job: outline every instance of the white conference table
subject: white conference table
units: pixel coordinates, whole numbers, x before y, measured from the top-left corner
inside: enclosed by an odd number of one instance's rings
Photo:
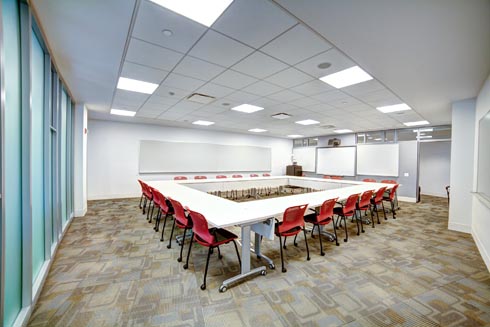
[[[242,178],[169,181],[144,181],[149,185],[157,189],[165,196],[177,200],[187,207],[204,215],[210,225],[220,228],[235,226],[241,226],[241,253],[242,261],[240,274],[224,281],[219,290],[224,291],[233,283],[255,274],[267,274],[265,265],[251,270],[251,231],[255,232],[254,249],[257,257],[265,259],[271,268],[275,267],[273,262],[260,252],[260,237],[264,236],[272,240],[274,236],[274,217],[281,219],[283,213],[288,207],[306,204],[311,208],[319,207],[326,199],[337,198],[344,201],[349,195],[370,190],[376,190],[385,186],[392,189],[393,184],[311,178],[305,177],[281,176]],[[247,189],[255,187],[279,186],[280,185],[291,185],[326,190],[244,202],[236,202],[206,193],[210,191],[221,191]]]

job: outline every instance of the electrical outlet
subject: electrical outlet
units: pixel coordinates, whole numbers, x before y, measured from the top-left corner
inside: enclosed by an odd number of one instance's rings
[[[404,177],[409,177],[409,173],[405,172],[407,173],[404,173]]]

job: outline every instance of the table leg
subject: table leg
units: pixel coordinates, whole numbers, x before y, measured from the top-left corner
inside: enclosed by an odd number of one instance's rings
[[[260,235],[257,233],[255,233],[254,251],[257,256],[257,258],[266,260],[268,264],[270,269],[275,269],[275,266],[273,260],[261,253],[261,235]]]

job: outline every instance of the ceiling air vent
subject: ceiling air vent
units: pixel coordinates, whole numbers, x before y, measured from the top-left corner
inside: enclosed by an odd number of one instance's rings
[[[203,104],[208,104],[212,102],[216,99],[215,97],[203,94],[195,93],[194,93],[187,97],[187,100],[198,103]]]
[[[291,117],[292,116],[286,113],[278,113],[271,116],[273,118],[282,120],[283,119],[287,119]]]
[[[336,127],[333,125],[320,125],[319,127],[323,128],[324,129],[332,129]]]

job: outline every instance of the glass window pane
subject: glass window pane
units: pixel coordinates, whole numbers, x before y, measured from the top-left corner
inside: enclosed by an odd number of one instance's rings
[[[371,132],[366,132],[365,135],[366,139],[366,143],[383,143],[384,141],[384,131],[375,131]]]
[[[308,146],[317,146],[318,144],[318,138],[308,138]]]
[[[60,186],[61,206],[61,210],[62,226],[64,227],[66,223],[67,219],[67,187],[66,189],[67,183],[66,175],[67,169],[67,164],[66,160],[67,154],[67,114],[67,96],[66,92],[62,89],[61,95],[60,118],[61,119],[60,126]]]
[[[385,132],[385,141],[388,142],[394,142],[395,140],[395,130],[388,130],[386,131]]]
[[[417,140],[417,134],[416,129],[404,129],[400,130],[397,130],[397,137],[398,141],[404,141]]]

